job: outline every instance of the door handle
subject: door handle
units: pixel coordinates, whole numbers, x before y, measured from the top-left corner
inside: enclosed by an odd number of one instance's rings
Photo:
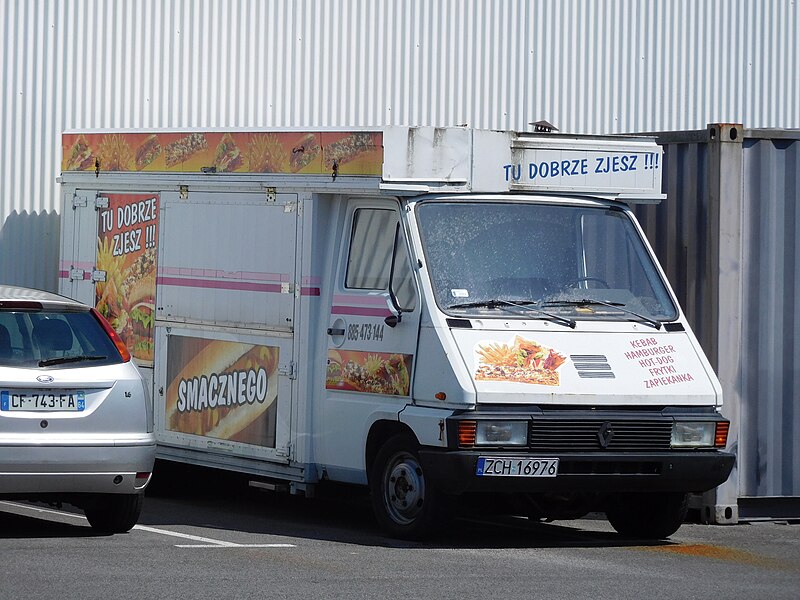
[[[345,335],[345,331],[344,329],[340,329],[328,328],[327,330],[327,334],[331,336],[343,336]]]

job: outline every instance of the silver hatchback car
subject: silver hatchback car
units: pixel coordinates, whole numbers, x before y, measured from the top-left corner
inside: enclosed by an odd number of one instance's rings
[[[144,491],[150,480],[155,458],[155,442],[151,404],[141,375],[124,344],[113,329],[95,309],[58,295],[19,287],[0,286],[0,497],[69,503],[82,508],[91,526],[103,533],[126,532],[135,525],[141,512]]]

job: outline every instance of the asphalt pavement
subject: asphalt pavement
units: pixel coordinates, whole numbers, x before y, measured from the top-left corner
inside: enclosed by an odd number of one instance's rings
[[[523,518],[470,515],[455,521],[447,531],[425,543],[397,541],[380,536],[370,511],[368,496],[362,491],[345,487],[324,489],[321,497],[311,499],[252,489],[241,477],[198,469],[181,476],[167,477],[148,493],[141,521],[129,534],[97,536],[76,508],[0,501],[0,599],[225,598],[382,598],[398,596],[417,599],[468,598],[590,598],[594,600],[639,598],[800,599],[800,523],[767,522],[722,527],[687,523],[668,541],[646,544],[618,536],[600,514],[579,520],[542,523]]]

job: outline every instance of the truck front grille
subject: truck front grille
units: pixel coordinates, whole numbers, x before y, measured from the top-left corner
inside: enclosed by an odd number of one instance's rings
[[[533,419],[529,429],[529,449],[539,451],[568,452],[595,451],[652,451],[669,450],[672,432],[672,420],[606,420],[594,419],[590,420],[574,419]]]

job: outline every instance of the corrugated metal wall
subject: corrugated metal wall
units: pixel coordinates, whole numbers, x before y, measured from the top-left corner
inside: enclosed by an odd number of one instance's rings
[[[718,488],[716,502],[719,507],[738,505],[743,516],[800,516],[800,345],[795,341],[800,339],[800,236],[798,232],[800,204],[800,131],[750,130],[734,126],[712,126],[700,131],[658,134],[666,155],[664,189],[669,198],[658,206],[638,207],[637,212],[697,335],[719,375],[725,398],[724,414],[733,420],[729,447],[738,454],[737,465],[728,483]]]
[[[467,124],[479,128],[526,129],[528,122],[546,118],[566,132],[604,133],[699,128],[710,122],[744,122],[753,127],[800,127],[800,10],[794,0],[712,0],[707,2],[634,0],[427,0],[31,0],[0,0],[0,104],[2,181],[0,211],[0,281],[55,288],[58,223],[57,175],[60,131],[71,129],[130,128],[286,127]]]
[[[745,350],[741,367],[743,402],[741,418],[740,439],[749,443],[741,444],[740,487],[742,496],[800,496],[800,238],[800,132],[795,132],[793,138],[778,138],[768,132],[757,132],[745,140],[743,172],[744,178],[744,279],[743,329]]]

